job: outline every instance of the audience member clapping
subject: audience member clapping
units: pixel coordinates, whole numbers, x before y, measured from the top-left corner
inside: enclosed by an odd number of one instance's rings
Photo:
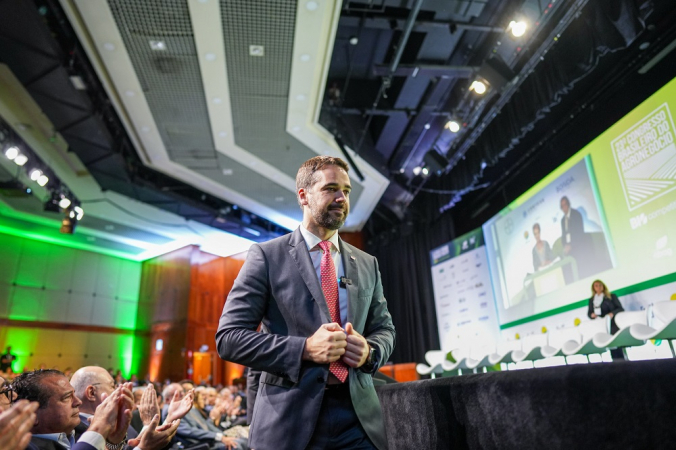
[[[38,402],[29,402],[25,400],[21,400],[12,404],[10,399],[11,393],[7,389],[3,393],[10,395],[0,395],[0,449],[7,450],[22,450],[26,448],[30,442],[32,435],[30,431],[36,418],[35,413],[39,406]]]

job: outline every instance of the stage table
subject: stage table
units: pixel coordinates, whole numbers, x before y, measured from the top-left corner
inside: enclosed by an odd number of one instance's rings
[[[468,375],[387,385],[377,389],[381,401],[390,450],[435,449],[676,449],[676,359],[655,361],[600,363]]]

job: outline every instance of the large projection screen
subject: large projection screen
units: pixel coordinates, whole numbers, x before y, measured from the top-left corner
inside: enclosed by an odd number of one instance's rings
[[[676,137],[673,114],[676,109],[676,79],[662,88],[507,207],[483,226],[493,287],[500,324],[502,329],[581,307],[590,296],[592,280],[601,279],[613,290],[664,278],[676,273]]]

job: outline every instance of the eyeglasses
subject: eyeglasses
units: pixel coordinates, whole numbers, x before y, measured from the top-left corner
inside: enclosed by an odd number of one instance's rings
[[[10,384],[0,387],[0,395],[3,395],[8,399],[9,405],[12,405],[17,396],[13,387],[11,384]]]

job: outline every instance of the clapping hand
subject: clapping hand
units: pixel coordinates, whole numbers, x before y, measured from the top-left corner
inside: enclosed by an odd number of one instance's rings
[[[165,420],[165,424],[173,422],[173,421],[182,419],[192,408],[194,400],[194,389],[191,389],[181,400],[180,393],[177,391],[168,407],[168,412],[167,417]]]
[[[26,448],[30,442],[32,435],[30,431],[34,424],[36,419],[35,412],[40,405],[36,402],[29,403],[27,400],[21,400],[5,411],[0,413],[0,448],[4,450],[22,450]]]
[[[156,390],[152,384],[148,384],[148,386],[144,389],[138,409],[139,409],[139,414],[144,426],[148,426],[152,421],[155,415],[161,414],[160,413]]]
[[[132,447],[139,447],[145,450],[160,450],[167,446],[173,439],[179,426],[180,420],[178,420],[158,426],[160,419],[160,415],[156,414],[151,420],[148,425],[148,427],[138,438],[128,440],[128,445]]]

